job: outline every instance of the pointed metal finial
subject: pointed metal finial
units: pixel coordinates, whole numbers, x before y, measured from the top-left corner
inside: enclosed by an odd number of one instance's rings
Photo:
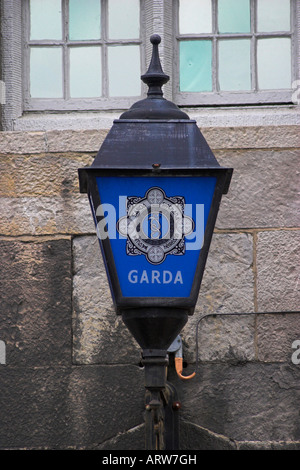
[[[147,71],[144,75],[141,76],[141,80],[148,85],[149,89],[147,94],[147,98],[140,100],[133,104],[129,110],[124,112],[120,117],[120,120],[129,119],[133,120],[137,119],[158,120],[172,120],[176,119],[185,120],[190,120],[189,116],[181,110],[173,103],[163,97],[162,86],[169,81],[170,77],[163,72],[159,56],[158,47],[161,41],[161,37],[157,34],[153,34],[149,39],[153,46],[151,62]]]
[[[141,76],[142,81],[148,85],[149,89],[147,94],[149,98],[153,97],[161,97],[163,94],[161,87],[168,82],[170,77],[163,72],[159,56],[158,46],[161,42],[161,38],[158,34],[154,34],[150,37],[150,41],[153,45],[152,56],[150,64],[148,70],[145,74]]]

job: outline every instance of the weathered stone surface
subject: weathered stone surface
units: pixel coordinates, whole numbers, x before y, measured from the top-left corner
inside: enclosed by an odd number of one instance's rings
[[[73,296],[74,302],[74,333],[75,360],[82,363],[130,361],[137,362],[139,349],[119,317],[114,313],[105,270],[103,265],[97,238],[93,237],[76,237],[73,242],[74,266]],[[194,360],[195,342],[195,327],[200,315],[204,313],[210,313],[244,311],[249,312],[253,311],[253,282],[252,261],[253,257],[252,236],[245,234],[215,234],[210,253],[202,291],[199,299],[197,312],[191,317],[183,332],[184,342],[189,347],[189,351],[185,348],[185,356],[189,361]],[[227,324],[225,319],[221,320],[223,337],[220,333],[220,322],[218,321],[207,329],[201,329],[201,359],[218,359],[225,357],[233,351],[238,355],[249,358],[253,356],[253,318],[237,320],[229,320]],[[237,333],[242,333],[243,345],[238,344]],[[211,329],[216,331],[213,335]]]
[[[236,149],[283,148],[295,148],[300,146],[299,128],[297,125],[291,126],[280,126],[276,125],[272,126],[255,126],[233,127],[205,127],[205,125],[200,129],[212,149]]]
[[[300,441],[300,424],[298,406],[300,395],[300,367],[292,364],[277,364],[251,363],[245,364],[201,364],[198,373],[194,379],[182,382],[174,376],[171,381],[176,385],[182,405],[182,419],[195,424],[215,433],[239,441]]]
[[[100,363],[138,363],[140,359],[140,348],[128,331],[122,320],[115,312],[98,241],[96,235],[86,237],[75,237],[73,241],[74,268],[73,291],[74,310],[73,314],[74,336],[74,361],[81,364]]]
[[[91,152],[98,151],[104,140],[108,132],[108,129],[101,129],[97,130],[70,130],[63,132],[54,130],[46,132],[47,146],[47,152],[60,152],[62,148],[64,152]]]
[[[78,173],[78,168],[91,164],[93,160],[93,156],[86,154],[72,154],[50,154],[28,155],[9,155],[1,156],[0,161],[0,197],[26,197],[49,196],[55,197],[60,196],[64,197],[73,193],[77,194],[79,192]]]
[[[145,450],[145,426],[146,425],[142,424],[138,426],[123,433],[119,433],[114,437],[94,447],[94,450]]]
[[[79,194],[71,196],[67,195],[55,197],[46,196],[36,197],[1,198],[1,202],[2,216],[0,222],[0,235],[10,236],[31,235],[51,235],[62,234],[95,233],[95,227],[91,215],[90,208],[86,194]]]
[[[254,312],[254,289],[253,258],[253,240],[251,234],[224,234],[214,233],[204,274],[197,305],[194,315],[190,317],[183,331],[184,351],[184,357],[188,362],[195,361],[195,342],[196,326],[202,316],[208,314],[228,314],[237,312],[246,313]],[[199,359],[204,360],[231,360],[235,357],[239,360],[252,359],[254,352],[254,315],[244,315],[240,317],[224,316],[214,319],[210,318],[202,319],[199,328]]]
[[[275,441],[246,441],[244,442],[238,442],[237,445],[237,449],[240,450],[295,450],[300,450],[300,442],[282,441],[277,442]]]
[[[300,306],[300,290],[299,286],[300,278],[300,231],[266,231],[258,234],[257,249],[257,286],[258,308],[258,312],[265,312],[280,311],[284,312],[298,310]]]
[[[0,339],[6,343],[6,366],[16,366],[21,364],[28,366],[37,366],[59,364],[69,364],[71,351],[71,242],[67,239],[61,240],[50,240],[33,243],[28,242],[0,240],[0,286],[1,290],[0,307]]]
[[[8,132],[1,132],[0,147],[0,154],[7,154],[14,153],[12,154],[20,153],[18,154],[29,153],[42,153],[46,151],[45,137],[45,133],[38,131],[31,132],[13,131]]]
[[[108,128],[102,128],[97,124],[95,129],[88,129],[84,126],[80,129],[46,130],[48,131],[23,131],[1,132],[0,149],[0,154],[13,153],[32,153],[80,151],[97,152],[104,139],[108,132]],[[300,146],[299,127],[296,125],[272,125],[232,127],[224,126],[213,126],[207,127],[204,122],[200,128],[209,145],[213,149],[268,148],[295,148]]]
[[[299,227],[300,219],[300,208],[299,187],[300,183],[299,170],[300,150],[251,150],[247,151],[241,150],[236,152],[220,151],[215,153],[220,164],[234,168],[232,179],[228,194],[223,197],[216,224],[217,228],[230,229],[246,228]]]
[[[300,313],[290,313],[283,314],[261,314],[257,316],[257,331],[256,335],[257,347],[257,354],[258,360],[268,362],[292,362],[292,356],[295,350],[292,346],[294,342],[300,340]]]
[[[31,132],[21,131],[1,132],[0,147],[0,154],[23,154],[53,152],[97,152],[99,149],[108,131],[107,129],[91,130],[67,130],[59,131],[55,130],[49,131],[37,131]]]
[[[128,366],[103,367],[99,366],[91,367],[60,367],[16,368],[0,367],[0,419],[1,423],[0,432],[0,448],[48,448],[52,449],[79,448],[92,448],[116,435],[136,426],[143,422],[144,397],[143,372],[138,367]]]
[[[192,423],[187,422],[182,420],[180,424],[180,449],[189,450],[236,450],[236,445],[233,441],[229,439],[224,436],[219,435]]]

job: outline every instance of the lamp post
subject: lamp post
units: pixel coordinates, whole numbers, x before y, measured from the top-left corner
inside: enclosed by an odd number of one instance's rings
[[[192,120],[173,103],[163,98],[162,86],[170,79],[162,70],[158,52],[160,37],[154,34],[150,39],[153,46],[152,58],[147,72],[141,78],[148,86],[147,98],[137,102],[114,122],[91,167],[79,169],[80,192],[88,194],[117,315],[121,315],[125,324],[142,349],[143,361],[145,367],[146,409],[151,419],[146,418],[146,426],[150,434],[146,439],[146,448],[176,448],[178,439],[168,437],[168,431],[159,429],[163,423],[171,429],[177,428],[176,419],[172,410],[176,411],[176,390],[166,382],[166,369],[168,362],[168,349],[194,311],[200,287],[221,198],[228,190],[233,169],[220,166],[197,126],[196,121]],[[161,419],[162,411],[167,415],[168,419]],[[166,405],[163,411],[161,405],[162,397]]]

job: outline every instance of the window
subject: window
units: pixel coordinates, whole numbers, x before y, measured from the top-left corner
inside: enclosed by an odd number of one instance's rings
[[[292,83],[297,77],[295,60],[295,49],[294,2],[290,0],[178,0],[176,12],[176,43],[177,61],[175,73],[177,80],[175,86],[175,98],[177,103],[186,105],[205,104],[270,103],[291,102]]]
[[[60,124],[56,117],[63,111],[94,111],[127,109],[145,93],[146,89],[140,81],[140,75],[146,71],[151,57],[150,35],[154,33],[161,34],[160,55],[164,71],[172,78],[163,88],[165,97],[182,106],[270,104],[299,102],[300,0],[1,0],[1,41],[2,80],[5,84],[6,94],[6,104],[2,108],[2,123],[6,130],[19,130],[33,126],[39,129],[41,117],[51,117],[51,126],[57,128]],[[61,120],[67,121],[69,114],[65,113]]]
[[[24,4],[25,30],[25,52],[24,56],[25,76],[25,110],[36,110],[104,109],[108,107],[128,106],[130,102],[141,96],[141,83],[140,79],[142,60],[140,17],[140,0],[26,0]]]

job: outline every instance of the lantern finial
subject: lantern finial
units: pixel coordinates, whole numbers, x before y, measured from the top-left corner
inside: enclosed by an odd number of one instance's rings
[[[149,89],[147,95],[149,98],[154,97],[158,97],[164,95],[161,89],[164,84],[168,82],[170,77],[163,72],[159,56],[158,46],[161,42],[161,38],[158,34],[154,34],[150,37],[150,41],[153,45],[151,61],[147,73],[141,76],[142,81],[148,85]]]

